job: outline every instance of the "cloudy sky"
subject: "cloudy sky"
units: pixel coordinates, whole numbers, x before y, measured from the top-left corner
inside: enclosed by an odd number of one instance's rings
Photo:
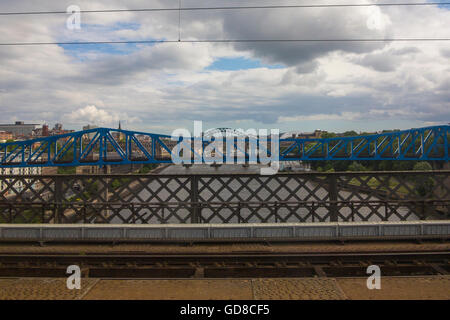
[[[357,130],[371,131],[385,129],[418,127],[450,122],[450,41],[436,42],[402,42],[238,43],[180,43],[97,45],[0,46],[0,123],[7,123],[18,120],[51,124],[62,122],[67,128],[78,129],[89,123],[115,128],[121,119],[124,128],[151,132],[168,133],[177,128],[192,128],[193,120],[203,120],[205,127],[259,128],[308,131],[319,129],[334,131]],[[450,38],[450,6],[414,6],[410,7],[367,7],[193,11],[183,11],[181,17],[181,36],[182,40],[209,39],[287,39]],[[69,30],[66,25],[67,14],[43,15],[0,16],[0,42],[120,41],[125,40],[177,40],[179,34],[178,11],[159,12],[87,13],[81,15],[81,30]],[[177,8],[179,0],[39,0],[1,0],[0,12],[35,11],[64,11],[71,5],[77,5],[83,10],[137,8]],[[344,3],[373,3],[375,0],[183,0],[182,5],[186,7],[249,5]],[[424,0],[384,0],[378,2],[424,2]]]

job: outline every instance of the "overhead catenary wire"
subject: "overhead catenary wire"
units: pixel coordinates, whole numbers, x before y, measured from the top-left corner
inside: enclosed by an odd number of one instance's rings
[[[355,7],[367,7],[406,6],[443,6],[450,5],[450,2],[422,2],[418,3],[370,3],[348,4],[310,4],[288,5],[266,5],[244,6],[232,6],[210,7],[193,7],[161,8],[147,8],[125,9],[109,9],[87,10],[80,10],[80,13],[109,13],[132,12],[147,12],[170,11],[190,11],[213,10],[239,10],[262,9],[283,9],[306,8],[310,8]],[[0,16],[15,15],[33,15],[56,14],[67,14],[67,11],[20,11],[16,12],[0,12]]]
[[[179,4],[178,21],[178,41],[181,41],[181,12],[182,4],[182,0],[179,0]]]
[[[429,42],[450,41],[450,38],[394,38],[378,39],[374,38],[370,39],[366,39],[362,38],[363,39],[223,39],[187,40],[139,40],[97,41],[51,42],[28,42],[0,43],[0,46],[27,46],[50,45],[95,45],[112,44],[110,45],[119,44],[147,44],[170,43],[228,43],[251,42],[257,43],[260,42],[289,42],[293,43],[320,42]]]
[[[228,43],[251,42],[255,43],[260,42],[290,42],[294,43],[331,42],[427,42],[450,41],[450,38],[382,38],[378,39],[374,38],[366,39],[362,38],[356,39],[207,39],[185,40],[181,40],[181,11],[211,10],[226,10],[249,9],[308,8],[333,7],[359,7],[382,6],[421,6],[450,5],[450,2],[432,2],[410,3],[388,3],[342,4],[324,4],[284,5],[248,6],[207,7],[182,7],[181,0],[179,0],[179,8],[152,8],[130,9],[115,9],[93,10],[81,10],[80,13],[103,13],[126,12],[165,11],[178,11],[178,40],[163,39],[137,40],[119,40],[97,41],[43,42],[22,42],[0,43],[0,46],[27,46],[50,45],[97,45],[108,44],[112,45],[117,44],[146,44],[169,43]],[[67,14],[67,11],[50,11],[30,12],[0,12],[0,16],[11,15]]]

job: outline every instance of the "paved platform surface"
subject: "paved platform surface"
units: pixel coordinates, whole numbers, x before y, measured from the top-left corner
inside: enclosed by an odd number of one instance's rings
[[[381,279],[381,290],[368,290],[366,284],[366,279],[358,279],[352,278],[342,279],[344,278],[337,279],[337,283],[349,299],[365,299],[371,300],[386,299],[390,300],[395,299],[419,299],[424,300],[431,299],[450,300],[450,276],[431,276],[427,277],[385,277]]]
[[[450,276],[428,276],[426,277],[382,277],[380,290],[368,290],[366,286],[366,278],[295,278],[273,279],[208,279],[158,280],[124,280],[82,279],[80,290],[67,290],[66,285],[66,279],[50,279],[46,278],[26,279],[0,279],[0,299],[35,299],[46,300],[61,299],[70,300],[74,299],[97,300],[111,299],[122,300],[169,300],[173,299],[182,300],[235,300],[239,299],[250,300],[300,300],[385,299],[435,299],[450,300]]]

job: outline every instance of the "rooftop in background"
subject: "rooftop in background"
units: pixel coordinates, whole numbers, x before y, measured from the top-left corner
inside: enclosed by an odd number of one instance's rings
[[[293,131],[281,134],[281,139],[293,138],[304,139],[314,138],[317,139],[322,137],[320,136],[324,133],[328,133],[326,132],[328,131],[316,130],[313,132],[307,132]]]
[[[39,126],[41,125],[37,124],[26,124],[22,121],[17,121],[13,124],[0,124],[0,131],[4,131],[11,132],[15,137],[22,136],[26,137],[28,136],[32,136],[34,130]]]
[[[26,124],[22,121],[17,121],[13,124],[0,124],[0,126],[37,126],[41,124]]]

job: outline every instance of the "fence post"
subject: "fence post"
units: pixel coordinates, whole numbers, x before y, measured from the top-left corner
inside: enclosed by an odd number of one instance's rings
[[[45,223],[45,204],[43,204],[41,208],[41,223]]]
[[[130,220],[131,220],[133,224],[136,224],[135,212],[134,207],[134,203],[130,203],[130,209],[131,215],[129,219]]]
[[[192,175],[191,177],[190,175],[191,185],[191,223],[199,223],[199,209],[197,205],[198,201],[198,176],[194,175]]]
[[[101,179],[104,184],[105,188],[104,193],[104,200],[106,203],[107,204],[101,208],[103,209],[102,212],[103,218],[107,219],[110,215],[109,204],[109,190],[108,185],[110,181],[111,180],[107,178],[107,175],[111,173],[110,166],[104,165],[103,168],[103,175],[106,176],[104,179]],[[101,197],[101,195],[98,196]]]
[[[389,212],[388,205],[387,201],[384,202],[385,210],[385,217],[384,221],[388,221],[389,217]]]
[[[337,199],[338,195],[337,186],[337,179],[336,175],[332,174],[331,174],[327,177],[329,188],[328,187],[330,206],[329,205],[330,210],[330,221],[333,222],[337,222],[338,220],[338,216]]]
[[[275,201],[274,210],[275,219],[275,223],[278,223],[278,201]]]
[[[83,212],[82,210],[83,214],[83,223],[86,224],[87,222],[87,210],[86,205],[83,205]]]
[[[421,215],[420,220],[426,220],[426,209],[425,200],[422,200],[421,205]]]
[[[241,203],[239,200],[238,205],[237,212],[238,222],[238,223],[242,223],[241,212]]]
[[[165,207],[163,204],[162,209],[162,218],[161,222],[162,224],[166,224],[165,213]]]
[[[62,205],[63,199],[63,182],[62,177],[58,176],[55,176],[54,180],[55,186],[54,194],[55,210],[54,223],[57,224],[61,223],[61,218],[63,211]]]

